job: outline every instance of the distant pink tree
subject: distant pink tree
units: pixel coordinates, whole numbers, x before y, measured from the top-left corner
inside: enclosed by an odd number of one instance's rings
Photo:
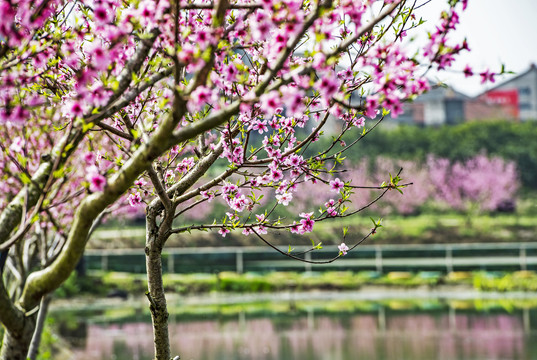
[[[419,208],[427,203],[436,203],[443,207],[472,214],[498,209],[503,203],[512,202],[516,195],[519,185],[517,169],[514,163],[497,157],[490,158],[482,154],[461,162],[452,163],[447,159],[430,156],[425,164],[415,161],[394,159],[378,157],[370,169],[365,160],[344,174],[344,180],[362,184],[362,186],[354,188],[351,200],[355,207],[362,207],[374,200],[378,191],[375,187],[382,185],[386,178],[387,172],[393,175],[400,169],[404,169],[405,178],[412,184],[401,189],[405,196],[401,196],[398,192],[389,192],[383,197],[383,201],[374,203],[369,209],[384,214],[395,212],[404,215],[415,213]],[[325,195],[312,192],[305,192],[302,196],[319,199]]]
[[[416,212],[430,197],[432,190],[429,171],[426,166],[414,161],[408,160],[399,160],[380,157],[376,159],[375,171],[372,176],[380,185],[385,179],[387,173],[393,173],[399,169],[403,169],[406,175],[405,179],[412,183],[408,186],[402,189],[404,196],[397,192],[391,192],[387,193],[382,202],[377,205],[383,213],[395,212],[399,214],[408,215]]]
[[[433,199],[454,209],[475,213],[495,210],[502,202],[510,201],[514,198],[519,186],[517,171],[514,163],[497,157],[489,158],[482,154],[463,162],[456,162],[452,164],[446,159],[430,157],[427,162],[431,183],[434,189]]]

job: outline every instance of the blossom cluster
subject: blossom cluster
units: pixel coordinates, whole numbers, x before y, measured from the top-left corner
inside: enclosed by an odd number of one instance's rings
[[[151,164],[154,174],[143,173],[121,199],[115,214],[137,212],[157,198],[159,190],[170,193],[180,214],[220,197],[232,213],[219,228],[224,236],[232,226],[261,233],[278,222],[260,209],[271,193],[274,205],[292,208],[301,198],[302,185],[326,186],[328,197],[322,196],[322,217],[340,216],[352,182],[330,171],[336,156],[329,151],[337,143],[344,144],[340,137],[322,154],[308,154],[307,147],[327,133],[345,132],[353,128],[364,128],[388,112],[395,117],[402,111],[402,102],[411,99],[429,89],[420,64],[420,56],[426,56],[441,69],[448,67],[455,55],[468,46],[447,46],[448,36],[457,26],[459,5],[453,0],[421,54],[412,53],[390,36],[395,29],[398,38],[419,28],[419,22],[411,16],[412,8],[403,1],[319,1],[285,0],[195,2],[94,0],[56,1],[0,0],[0,9],[4,19],[0,27],[0,122],[4,127],[0,156],[2,175],[0,209],[28,183],[48,153],[58,157],[46,203],[46,217],[57,218],[55,226],[69,227],[75,203],[87,195],[107,191],[110,181],[171,115],[183,110],[169,134],[227,116],[227,120],[208,127],[201,135],[173,144]],[[283,227],[300,234],[312,232],[317,217],[311,208],[302,210]]]

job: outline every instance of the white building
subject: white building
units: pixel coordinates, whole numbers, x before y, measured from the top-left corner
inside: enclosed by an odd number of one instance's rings
[[[511,105],[515,107],[517,111],[518,119],[523,121],[532,120],[537,120],[537,67],[533,63],[526,72],[522,73],[511,79],[502,83],[487,91],[481,96],[492,103]]]

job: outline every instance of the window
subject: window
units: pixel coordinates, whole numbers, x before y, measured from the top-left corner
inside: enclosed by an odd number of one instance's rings
[[[522,95],[527,96],[531,95],[531,88],[528,87],[518,88],[519,95]]]

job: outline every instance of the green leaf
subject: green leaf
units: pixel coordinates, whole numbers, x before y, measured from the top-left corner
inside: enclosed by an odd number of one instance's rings
[[[66,153],[74,147],[75,146],[71,143],[70,143],[66,145],[64,149],[64,153]]]
[[[138,139],[140,136],[139,131],[135,129],[131,129],[130,131],[134,139]]]
[[[95,124],[91,122],[89,123],[84,123],[82,126],[82,130],[84,133],[91,129],[94,125]]]
[[[39,214],[36,214],[32,217],[31,222],[32,224],[38,221],[39,219]]]
[[[63,177],[64,173],[64,169],[62,168],[58,169],[53,172],[54,179],[55,178],[57,179]]]
[[[20,174],[20,178],[23,183],[24,184],[26,185],[31,183],[31,179],[30,178],[26,173],[22,172]]]

